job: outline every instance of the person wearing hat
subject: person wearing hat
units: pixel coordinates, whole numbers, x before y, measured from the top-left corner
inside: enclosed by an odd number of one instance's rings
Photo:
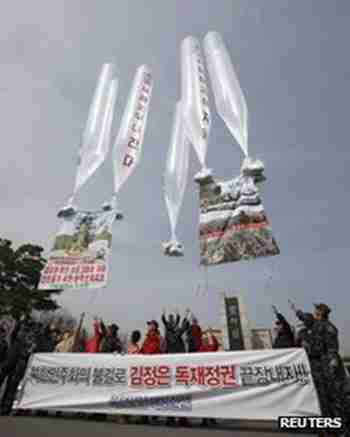
[[[147,322],[148,330],[147,334],[142,346],[141,350],[141,354],[147,354],[145,355],[154,354],[160,354],[161,350],[159,326],[158,322],[154,320],[152,320]]]
[[[314,318],[324,325],[324,352],[322,358],[322,362],[325,378],[327,399],[330,407],[330,412],[332,417],[341,417],[343,420],[343,424],[347,434],[345,435],[350,435],[350,405],[345,392],[346,378],[346,374],[343,362],[339,354],[339,341],[338,330],[333,323],[328,319],[332,309],[325,303],[314,304]]]
[[[314,304],[313,322],[309,339],[311,339],[309,356],[313,379],[318,393],[322,415],[328,417],[342,417],[346,437],[350,435],[350,411],[349,402],[347,401],[344,389],[346,383],[345,370],[341,359],[339,355],[339,349],[338,330],[329,319],[329,315],[331,311],[330,307],[324,303]],[[306,324],[308,323],[308,313],[298,310],[295,305],[291,303],[292,310],[295,311],[297,317]]]

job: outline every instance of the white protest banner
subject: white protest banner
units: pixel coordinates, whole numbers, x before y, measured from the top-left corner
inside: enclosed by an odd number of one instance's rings
[[[304,349],[281,349],[275,350],[202,353],[170,355],[134,355],[94,354],[35,354],[31,360],[17,394],[15,409],[38,409],[76,412],[157,416],[200,417],[231,419],[276,420],[280,416],[316,416],[320,414],[318,399],[311,375],[308,360]]]

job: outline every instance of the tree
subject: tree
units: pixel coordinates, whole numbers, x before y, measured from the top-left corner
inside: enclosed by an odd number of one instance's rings
[[[10,315],[17,321],[23,316],[30,317],[33,311],[55,311],[60,307],[52,297],[58,294],[63,290],[38,290],[41,272],[47,262],[42,256],[43,249],[39,246],[28,244],[22,245],[15,250],[12,246],[12,242],[8,240],[0,238],[0,317],[4,315]]]

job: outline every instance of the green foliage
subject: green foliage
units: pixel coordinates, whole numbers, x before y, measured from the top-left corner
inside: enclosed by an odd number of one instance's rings
[[[30,316],[34,310],[39,311],[54,311],[60,307],[51,296],[59,293],[63,290],[38,290],[38,286],[40,279],[40,274],[45,265],[46,261],[42,256],[43,249],[39,246],[28,244],[22,245],[15,250],[12,246],[12,242],[8,240],[0,238],[0,317],[4,315],[11,315],[15,320],[19,320],[23,316]]]

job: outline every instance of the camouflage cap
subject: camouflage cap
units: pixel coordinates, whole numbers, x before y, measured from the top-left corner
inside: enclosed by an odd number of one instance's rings
[[[326,315],[330,314],[331,312],[331,308],[327,305],[323,303],[314,303],[315,308],[320,311]]]

